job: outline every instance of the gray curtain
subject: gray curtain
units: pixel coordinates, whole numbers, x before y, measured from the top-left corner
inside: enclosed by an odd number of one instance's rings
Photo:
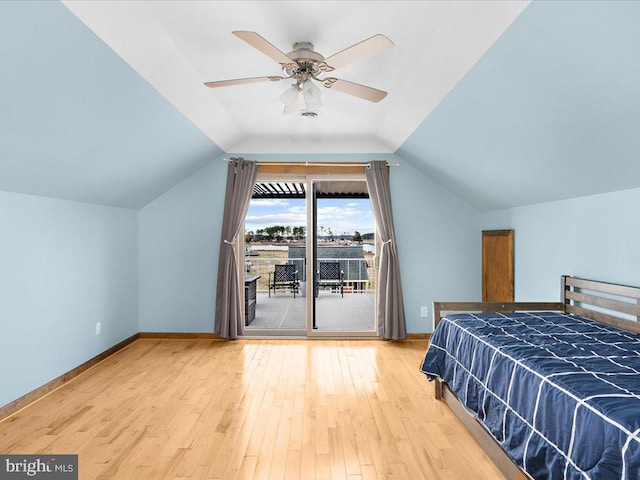
[[[368,189],[378,233],[382,241],[377,282],[377,316],[378,332],[386,339],[400,340],[406,338],[406,330],[404,308],[397,248],[394,229],[388,168],[386,161],[373,161],[368,164],[365,170]]]
[[[242,301],[243,297],[239,288],[239,275],[234,247],[234,243],[243,225],[248,208],[257,174],[257,162],[236,158],[230,161],[228,168],[222,230],[221,235],[217,281],[215,323],[214,332],[223,338],[235,339],[244,333],[244,319],[242,313]]]

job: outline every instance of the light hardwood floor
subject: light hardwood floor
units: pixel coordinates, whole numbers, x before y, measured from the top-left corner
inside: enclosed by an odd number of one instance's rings
[[[399,342],[372,340],[241,340],[237,341],[140,339],[39,401],[0,422],[0,453],[79,453],[80,479],[295,479],[499,479],[504,478],[443,402],[434,399],[433,386],[418,370],[426,348],[426,340]]]

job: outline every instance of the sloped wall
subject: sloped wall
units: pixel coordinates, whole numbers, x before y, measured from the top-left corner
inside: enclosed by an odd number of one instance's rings
[[[479,210],[485,212],[640,187],[640,144],[637,140],[637,127],[640,109],[640,63],[636,60],[640,45],[640,2],[626,1],[533,1],[414,131],[396,152],[414,164]]]

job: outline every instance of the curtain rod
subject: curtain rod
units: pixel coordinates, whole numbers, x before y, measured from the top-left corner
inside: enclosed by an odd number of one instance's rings
[[[267,161],[257,162],[258,166],[266,165],[289,166],[310,166],[333,167],[347,167],[360,166],[367,167],[367,163],[363,162],[339,163],[327,163],[311,162],[307,161],[303,162],[289,162]],[[388,167],[398,167],[401,165],[398,163],[392,163],[386,162]],[[234,158],[222,158],[226,162],[230,162]],[[241,158],[239,157],[233,157],[236,158]]]

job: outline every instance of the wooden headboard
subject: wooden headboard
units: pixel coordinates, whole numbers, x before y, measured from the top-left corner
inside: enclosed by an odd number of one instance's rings
[[[578,315],[635,332],[640,333],[640,288],[578,278],[570,276],[561,276],[561,302],[508,302],[504,303],[470,302],[433,302],[435,327],[440,321],[444,312],[484,312],[545,311],[558,311]]]
[[[562,276],[562,300],[565,312],[589,318],[597,321],[640,333],[640,323],[638,323],[640,315],[640,288],[566,276]]]

